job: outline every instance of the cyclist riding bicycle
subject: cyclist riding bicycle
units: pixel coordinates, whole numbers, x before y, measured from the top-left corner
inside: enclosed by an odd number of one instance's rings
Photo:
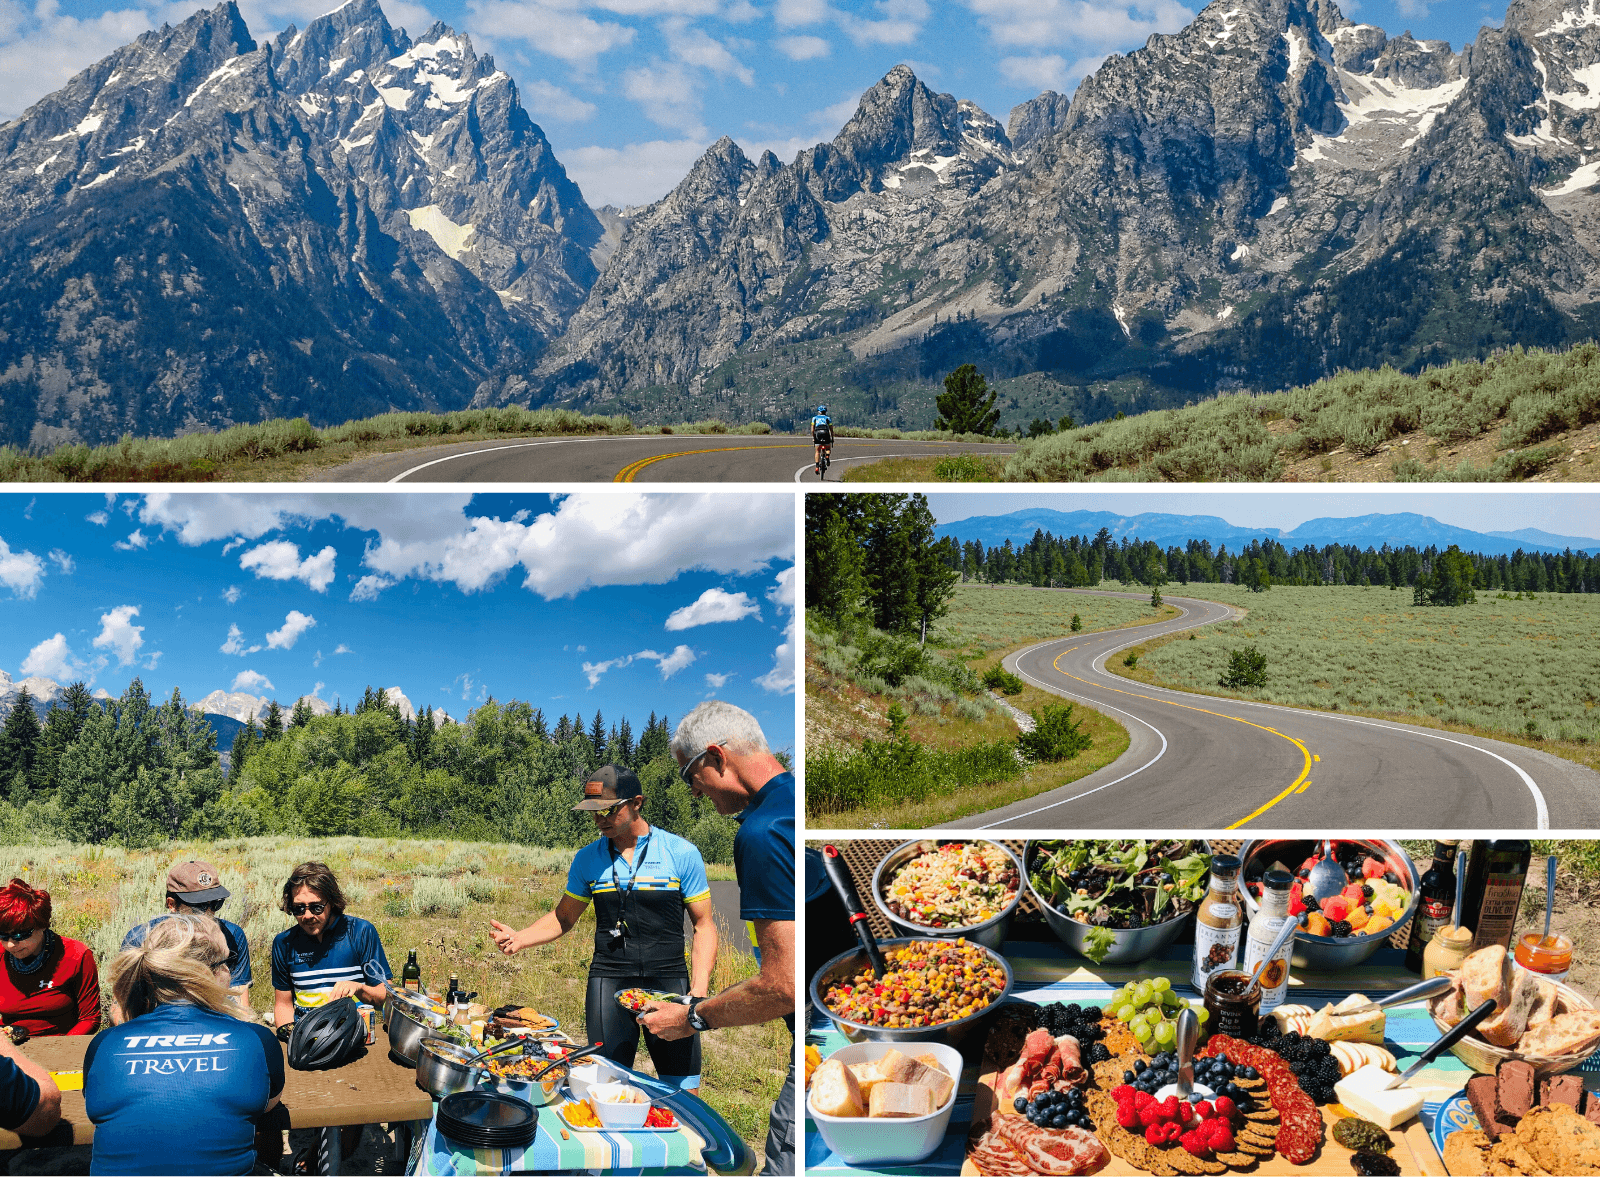
[[[833,439],[833,426],[827,412],[827,405],[818,405],[816,414],[811,420],[812,431],[815,445],[814,460],[815,472],[820,475],[822,471],[822,460],[824,445],[831,450]]]

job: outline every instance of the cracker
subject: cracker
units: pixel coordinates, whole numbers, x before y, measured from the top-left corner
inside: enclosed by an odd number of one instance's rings
[[[1199,1158],[1180,1146],[1163,1148],[1167,1161],[1179,1174],[1187,1176],[1208,1175],[1218,1175],[1226,1172],[1226,1165],[1219,1162]]]
[[[1235,1170],[1253,1169],[1258,1164],[1259,1159],[1247,1151],[1240,1149],[1232,1151],[1212,1151],[1219,1162]]]
[[[1148,1168],[1152,1174],[1165,1177],[1175,1177],[1179,1174],[1178,1170],[1167,1161],[1164,1156],[1152,1157]]]

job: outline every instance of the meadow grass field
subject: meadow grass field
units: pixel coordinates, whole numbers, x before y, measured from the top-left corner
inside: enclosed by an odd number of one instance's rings
[[[1276,587],[1258,594],[1230,584],[1171,584],[1171,592],[1248,607],[1246,618],[1148,643],[1132,670],[1114,656],[1107,666],[1116,673],[1159,685],[1209,694],[1236,694],[1218,686],[1233,650],[1253,647],[1267,657],[1267,683],[1248,692],[1251,698],[1298,707],[1360,713],[1484,735],[1543,749],[1593,768],[1600,768],[1600,596],[1562,593],[1509,594],[1480,592],[1476,604],[1454,607],[1413,606],[1411,590],[1361,587]]]
[[[888,729],[887,707],[898,698],[906,709],[911,740],[932,750],[949,751],[1015,739],[1019,728],[1013,714],[994,697],[976,701],[910,678],[894,689],[856,670],[829,635],[814,635],[808,628],[806,684],[807,746],[846,749],[865,737],[882,738]],[[1083,633],[1167,620],[1179,613],[1169,605],[1158,611],[1122,599],[1060,589],[969,584],[956,586],[945,615],[930,633],[929,648],[948,662],[967,666],[979,676],[1015,649],[1049,638],[1070,635],[1073,613],[1081,618]],[[885,802],[843,810],[818,804],[808,792],[808,809],[815,823],[831,828],[917,828],[996,808],[1070,783],[1114,761],[1128,747],[1128,734],[1119,723],[1091,709],[1077,706],[1073,714],[1093,741],[1073,759],[1032,764],[1016,778],[958,788],[925,799]],[[1019,694],[1002,698],[1006,704],[1025,714],[1061,699],[1025,683]]]
[[[490,937],[491,917],[521,928],[554,907],[562,892],[573,851],[500,844],[340,837],[329,840],[257,838],[139,850],[76,845],[0,846],[0,879],[19,877],[52,892],[55,931],[88,943],[101,967],[103,1011],[109,1011],[106,964],[114,957],[127,930],[163,911],[165,875],[171,863],[196,858],[214,863],[232,894],[220,915],[244,927],[250,944],[254,979],[249,1000],[258,1013],[272,1010],[271,939],[293,923],[278,907],[283,883],[294,866],[311,858],[327,862],[339,877],[351,913],[374,922],[393,971],[402,970],[409,949],[416,948],[425,984],[445,986],[451,973],[489,1006],[516,1001],[556,1016],[569,1031],[582,1031],[587,972],[595,936],[592,905],[565,938],[509,958],[498,951]],[[764,1143],[768,1114],[790,1063],[790,1038],[781,1021],[703,1033],[703,1096],[758,1153]],[[755,958],[736,949],[725,927],[712,984],[716,992],[757,973]],[[707,864],[711,879],[732,879],[732,868]],[[642,1045],[635,1069],[654,1073]]]

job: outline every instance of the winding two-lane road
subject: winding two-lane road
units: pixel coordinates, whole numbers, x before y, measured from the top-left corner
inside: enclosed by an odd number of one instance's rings
[[[641,434],[528,438],[425,448],[366,457],[317,474],[316,482],[413,483],[530,483],[602,482],[641,483],[685,482],[698,484],[767,482],[804,483],[815,481],[811,438],[782,435],[749,436]],[[962,443],[884,439],[838,438],[828,482],[835,482],[847,468],[888,458],[1011,453],[1016,446],[994,443]]]
[[[1174,691],[1117,677],[1104,668],[1107,658],[1143,641],[1236,617],[1238,611],[1211,601],[1167,596],[1182,615],[1165,622],[1037,643],[1006,657],[1004,666],[1035,686],[1106,713],[1129,730],[1130,746],[1116,761],[1071,785],[951,823],[953,827],[1032,829],[1087,828],[1256,829],[1593,829],[1600,826],[1600,775],[1565,760],[1514,744],[1367,718]],[[1142,602],[1126,593],[1100,593]]]

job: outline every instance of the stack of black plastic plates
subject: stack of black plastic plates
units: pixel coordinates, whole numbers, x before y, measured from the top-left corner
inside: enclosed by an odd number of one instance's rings
[[[479,1148],[511,1148],[529,1145],[534,1139],[537,1123],[537,1110],[524,1100],[501,1093],[486,1091],[467,1091],[449,1095],[439,1102],[436,1119],[437,1130],[451,1140]]]

